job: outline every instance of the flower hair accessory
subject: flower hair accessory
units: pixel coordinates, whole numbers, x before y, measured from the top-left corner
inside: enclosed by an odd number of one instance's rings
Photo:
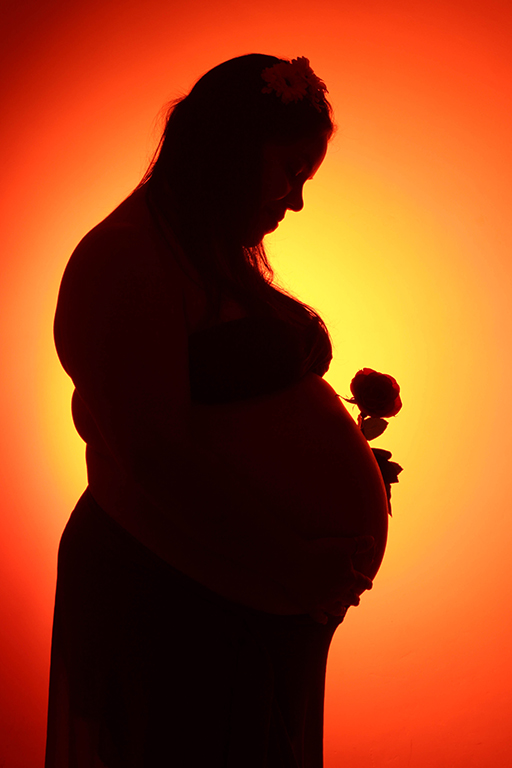
[[[280,61],[271,67],[264,69],[261,76],[267,85],[262,89],[262,93],[274,93],[281,99],[284,104],[301,101],[305,99],[309,100],[317,110],[321,111],[321,105],[325,100],[325,95],[328,91],[324,82],[316,76],[309,64],[309,60],[303,56],[289,61]]]
[[[387,429],[388,423],[384,417],[388,418],[396,415],[402,407],[399,385],[392,376],[378,372],[368,368],[364,368],[356,373],[350,385],[352,398],[342,398],[347,402],[356,405],[359,409],[358,426],[368,441],[380,436]],[[398,483],[398,475],[403,469],[398,463],[390,461],[392,453],[383,449],[371,448],[381,472],[387,495],[389,513],[391,516],[391,483]]]

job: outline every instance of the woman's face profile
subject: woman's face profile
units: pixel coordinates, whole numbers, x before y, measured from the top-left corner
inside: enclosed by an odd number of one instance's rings
[[[305,182],[313,177],[323,161],[327,150],[328,137],[325,133],[318,137],[301,139],[290,144],[280,144],[269,142],[263,146],[262,161],[262,180],[260,204],[251,227],[250,241],[245,245],[256,245],[269,233],[276,229],[288,210],[299,211],[303,208],[303,189]]]

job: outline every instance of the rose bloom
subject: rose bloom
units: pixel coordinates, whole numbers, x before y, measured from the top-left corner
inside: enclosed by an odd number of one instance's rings
[[[352,381],[350,387],[353,397],[351,401],[357,405],[364,416],[375,417],[390,417],[395,415],[400,411],[402,404],[400,397],[400,387],[392,376],[378,372],[368,368],[364,368],[357,372]]]

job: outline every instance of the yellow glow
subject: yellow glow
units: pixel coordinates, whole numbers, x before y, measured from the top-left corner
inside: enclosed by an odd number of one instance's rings
[[[404,409],[375,444],[389,449],[405,469],[395,489],[388,552],[373,589],[335,635],[330,657],[326,718],[326,768],[393,765],[397,768],[486,768],[510,764],[510,590],[511,482],[510,478],[511,296],[510,178],[511,8],[502,2],[403,3],[399,0],[365,3],[238,3],[226,0],[180,6],[153,0],[143,4],[107,3],[71,4],[45,17],[35,0],[29,13],[11,10],[12,33],[2,54],[12,75],[4,94],[3,212],[0,305],[2,439],[0,469],[2,502],[1,591],[5,703],[0,708],[0,759],[13,768],[41,764],[56,553],[61,530],[86,481],[82,447],[69,418],[71,386],[54,354],[51,331],[58,284],[67,259],[80,238],[130,192],[139,180],[156,139],[159,110],[166,101],[186,91],[200,74],[222,60],[253,50],[308,58],[329,87],[339,129],[322,168],[306,187],[304,212],[289,215],[267,244],[278,275],[287,287],[322,313],[333,335],[335,356],[327,378],[339,394],[348,394],[352,374],[365,365],[393,375],[402,387]]]

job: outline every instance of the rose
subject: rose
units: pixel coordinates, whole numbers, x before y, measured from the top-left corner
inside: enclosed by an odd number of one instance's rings
[[[394,416],[400,411],[402,404],[400,397],[400,387],[393,377],[368,368],[364,368],[357,372],[352,381],[350,387],[353,396],[350,401],[358,406],[363,417],[367,416],[377,418]]]
[[[349,386],[353,395],[351,399],[343,398],[346,402],[357,405],[360,411],[358,419],[358,425],[366,439],[370,441],[382,434],[388,426],[388,422],[383,417],[395,416],[401,409],[400,387],[393,377],[368,368],[363,368],[357,372]],[[391,515],[391,483],[398,483],[398,476],[403,468],[395,462],[390,461],[392,454],[388,451],[381,449],[372,449],[376,461],[382,475],[387,497],[389,514]]]

